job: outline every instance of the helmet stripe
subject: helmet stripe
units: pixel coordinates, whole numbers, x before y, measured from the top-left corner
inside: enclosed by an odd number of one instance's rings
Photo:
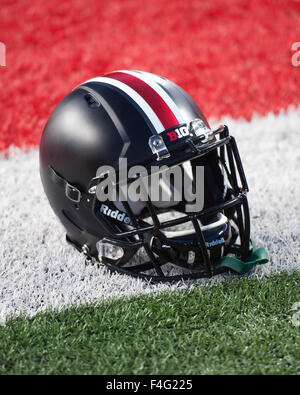
[[[159,118],[156,114],[152,108],[144,98],[135,90],[125,83],[114,78],[109,78],[107,74],[106,76],[96,77],[86,81],[83,83],[86,84],[92,82],[96,82],[115,87],[122,92],[129,96],[138,107],[138,109],[142,111],[150,122],[150,127],[152,124],[152,133],[160,133],[166,129]]]
[[[141,96],[145,100],[155,113],[159,119],[165,129],[173,127],[183,122],[181,115],[176,109],[176,114],[171,110],[175,109],[174,103],[169,97],[166,93],[163,93],[161,88],[156,87],[150,85],[142,75],[137,77],[133,73],[125,71],[117,71],[104,75],[107,77],[117,80],[125,84],[131,88]],[[176,118],[180,114],[180,119]]]
[[[177,104],[174,100],[168,93],[167,91],[160,86],[158,82],[155,81],[155,77],[159,79],[159,77],[150,73],[142,71],[132,70],[129,71],[125,70],[119,70],[122,72],[133,75],[138,78],[142,80],[153,88],[161,97],[166,103],[173,113],[179,122],[178,123],[183,123],[187,122],[183,115]]]

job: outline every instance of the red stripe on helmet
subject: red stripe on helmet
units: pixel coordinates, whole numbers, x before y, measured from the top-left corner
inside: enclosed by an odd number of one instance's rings
[[[138,93],[149,105],[156,114],[159,119],[166,130],[179,124],[179,122],[169,107],[158,93],[150,86],[142,80],[132,75],[121,72],[113,72],[104,75],[104,77],[115,79],[127,85]]]

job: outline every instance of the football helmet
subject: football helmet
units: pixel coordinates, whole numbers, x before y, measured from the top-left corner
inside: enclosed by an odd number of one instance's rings
[[[89,80],[78,86],[59,103],[46,124],[40,141],[40,175],[45,192],[52,208],[66,230],[66,239],[91,262],[99,261],[111,270],[155,281],[165,281],[208,277],[230,270],[239,273],[245,273],[256,264],[268,262],[267,254],[263,248],[256,248],[250,238],[250,220],[247,199],[248,186],[235,140],[229,133],[227,126],[223,125],[212,131],[207,120],[193,99],[179,86],[165,78],[145,72],[124,70],[108,73]],[[150,184],[160,191],[154,199],[146,190],[135,199],[124,192],[124,185],[129,188],[142,179],[135,192]],[[201,204],[192,204],[201,195]]]

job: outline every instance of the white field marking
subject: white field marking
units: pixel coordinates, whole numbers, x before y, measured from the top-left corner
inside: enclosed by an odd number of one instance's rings
[[[232,277],[232,275],[220,275],[211,279],[173,285],[165,284],[150,285],[140,280],[118,274],[111,275],[102,267],[85,266],[83,256],[65,242],[65,232],[53,213],[45,197],[39,177],[38,149],[25,152],[11,148],[9,158],[0,157],[0,211],[1,215],[0,238],[0,318],[2,323],[8,315],[17,315],[21,313],[31,316],[50,307],[59,308],[82,302],[98,301],[111,297],[123,297],[127,295],[157,292],[169,289],[192,287],[197,283],[211,285]],[[300,268],[300,250],[299,246],[300,234],[299,207],[300,129],[300,109],[291,109],[286,113],[276,115],[270,114],[264,117],[254,116],[250,122],[225,118],[219,121],[229,126],[231,132],[236,138],[250,187],[249,198],[252,226],[252,235],[258,244],[267,247],[272,263],[256,267],[249,275],[259,278],[283,271],[291,272]],[[210,120],[212,127],[219,126],[217,122]]]

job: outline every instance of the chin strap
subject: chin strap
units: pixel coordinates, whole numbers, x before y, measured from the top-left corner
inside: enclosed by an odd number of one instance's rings
[[[250,269],[256,265],[269,263],[269,259],[268,254],[264,247],[256,248],[255,243],[251,240],[252,249],[250,254],[246,261],[243,261],[237,257],[241,257],[241,246],[237,244],[234,244],[230,247],[229,254],[233,254],[236,256],[225,256],[221,259],[221,263],[216,267],[220,268],[225,267],[230,269],[234,271],[239,274],[244,274],[250,271]]]

